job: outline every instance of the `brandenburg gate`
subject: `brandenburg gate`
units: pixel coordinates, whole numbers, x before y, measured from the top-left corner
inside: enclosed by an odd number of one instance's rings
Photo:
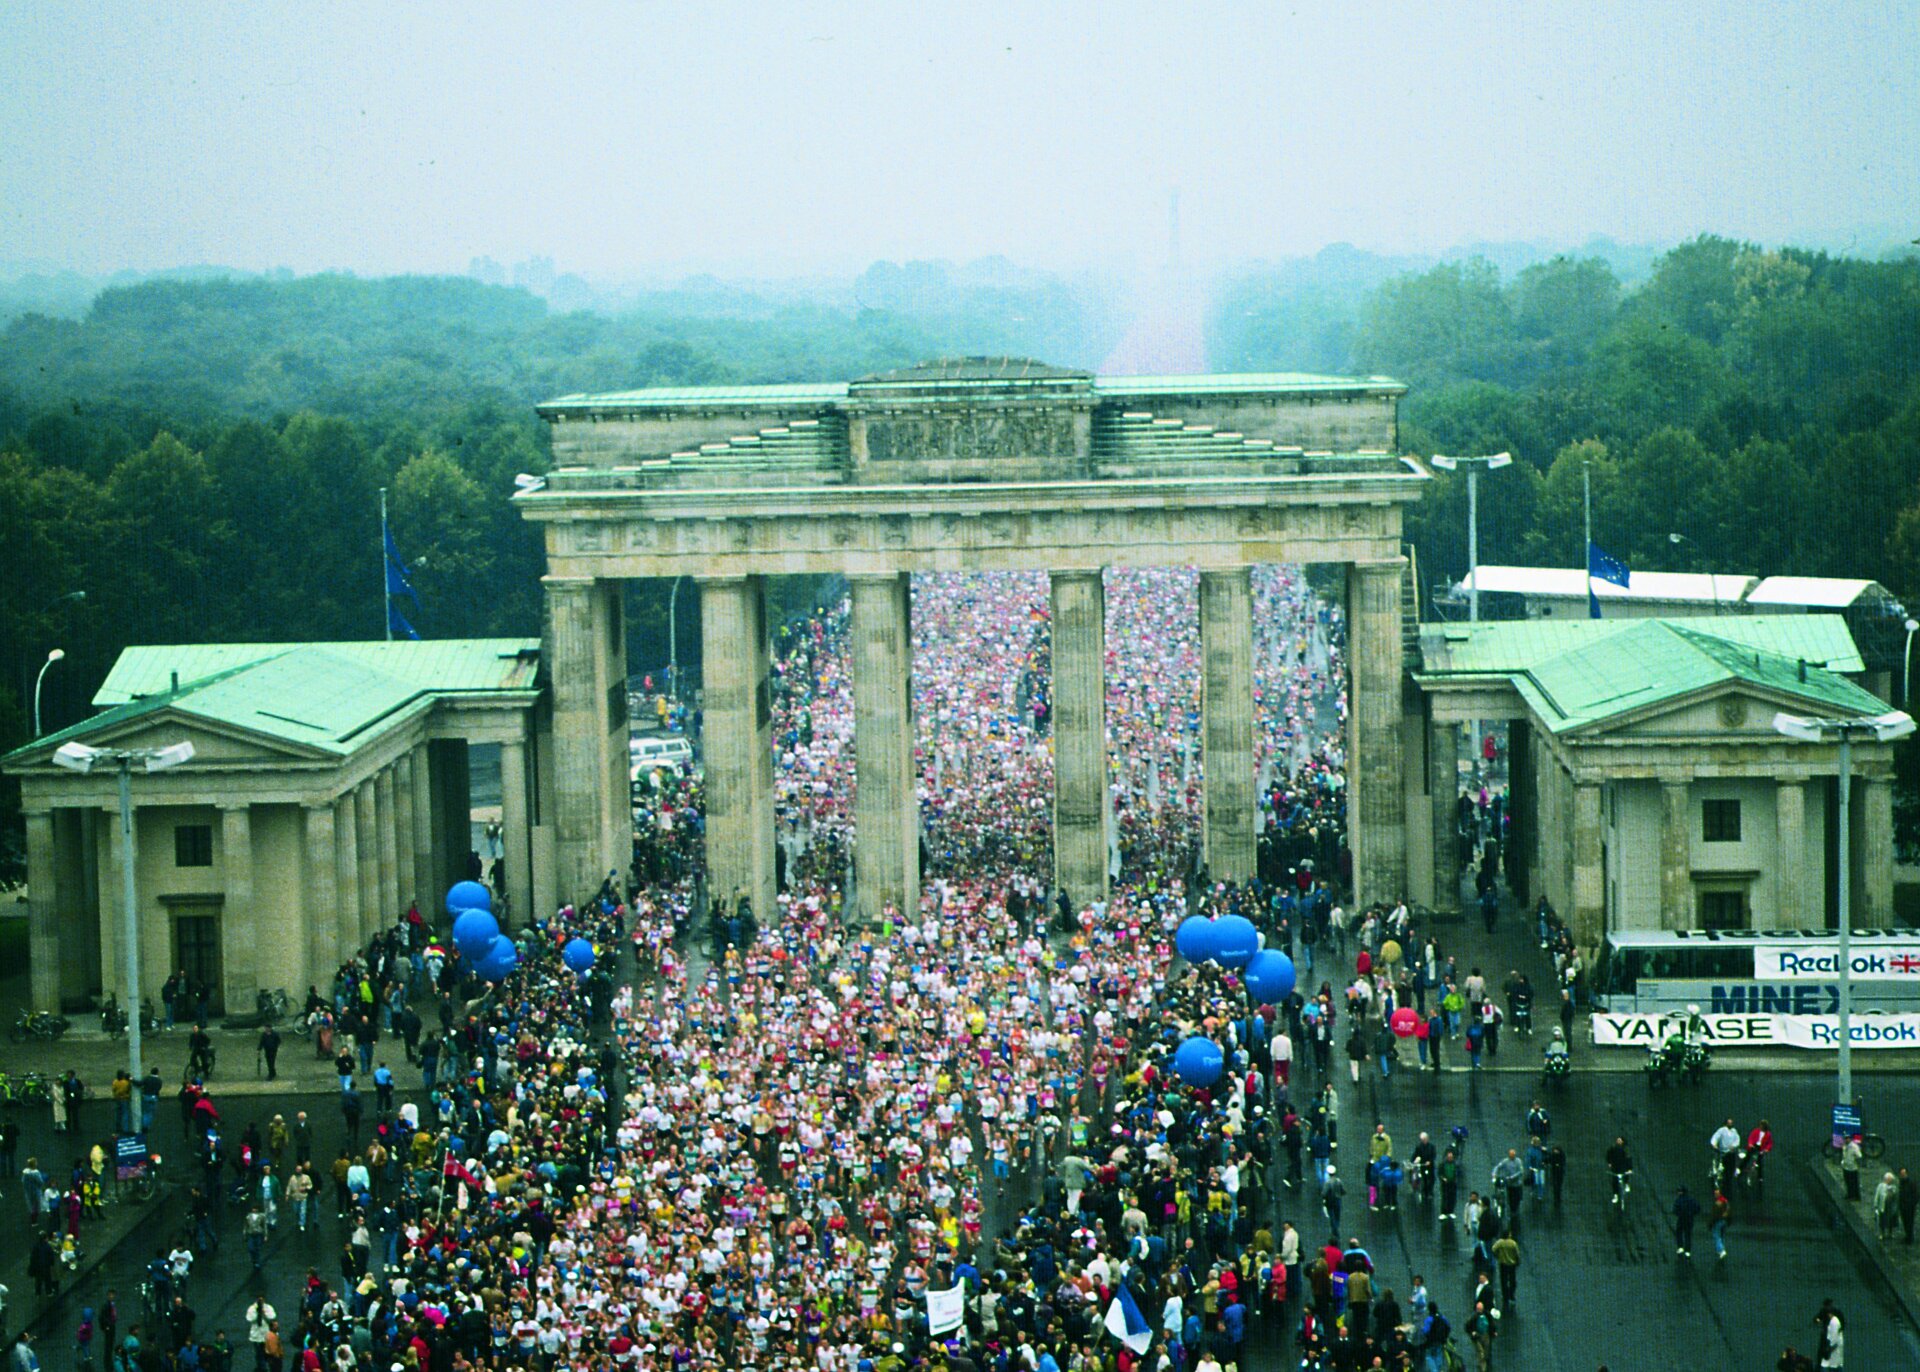
[[[1204,860],[1215,878],[1251,878],[1257,853],[1250,567],[1261,562],[1345,563],[1349,648],[1348,828],[1360,901],[1390,899],[1407,890],[1406,779],[1402,729],[1402,506],[1420,497],[1428,474],[1396,453],[1398,382],[1264,373],[1108,378],[1016,359],[968,358],[916,366],[843,383],[675,388],[563,397],[538,407],[552,431],[553,472],[515,498],[525,516],[544,525],[555,770],[554,851],[562,897],[580,897],[631,860],[623,578],[693,576],[698,582],[704,643],[706,840],[711,891],[747,894],[763,916],[775,906],[775,816],[765,576],[841,572],[851,583],[855,729],[855,914],[916,908],[921,888],[911,706],[910,573],[1045,569],[1051,578],[1056,884],[1079,903],[1106,894],[1107,874],[1103,567],[1181,564],[1198,568],[1203,661]]]

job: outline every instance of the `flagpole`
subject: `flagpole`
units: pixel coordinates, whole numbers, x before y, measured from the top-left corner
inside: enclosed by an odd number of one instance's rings
[[[387,489],[383,486],[380,491],[381,535],[381,548],[380,559],[382,571],[383,601],[383,620],[386,642],[392,642],[391,581],[391,575],[388,568]]]
[[[1591,584],[1592,547],[1591,526],[1591,498],[1590,463],[1583,458],[1584,537],[1586,542],[1583,548],[1583,565],[1589,609],[1595,604]]]

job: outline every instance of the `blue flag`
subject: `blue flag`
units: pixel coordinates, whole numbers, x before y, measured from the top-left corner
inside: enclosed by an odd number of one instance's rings
[[[1625,588],[1630,586],[1630,570],[1625,562],[1607,553],[1590,540],[1587,545],[1587,572],[1590,584],[1592,580],[1605,581]],[[1602,618],[1600,605],[1589,584],[1588,595],[1590,619]]]
[[[386,589],[389,596],[401,596],[411,600],[416,610],[420,609],[419,598],[409,579],[404,562],[389,532],[383,532],[385,548]]]
[[[389,605],[388,610],[389,629],[396,636],[418,641],[421,636],[396,608]]]
[[[1122,1282],[1117,1287],[1105,1318],[1105,1326],[1109,1332],[1136,1353],[1144,1354],[1151,1344],[1152,1330],[1145,1320],[1130,1289]]]
[[[1630,586],[1630,570],[1625,562],[1607,553],[1596,544],[1588,542],[1588,573],[1592,578],[1608,582],[1625,588]]]

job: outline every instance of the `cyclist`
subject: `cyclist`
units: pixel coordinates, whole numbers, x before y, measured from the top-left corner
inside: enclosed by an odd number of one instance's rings
[[[1611,1202],[1624,1208],[1625,1198],[1629,1192],[1633,1167],[1632,1158],[1624,1137],[1618,1136],[1606,1152],[1605,1161],[1611,1177],[1612,1193]]]
[[[1408,1173],[1417,1194],[1424,1200],[1432,1198],[1432,1182],[1436,1160],[1436,1148],[1426,1132],[1422,1132],[1412,1151]]]
[[[1741,1135],[1729,1117],[1710,1137],[1709,1143],[1714,1155],[1711,1177],[1720,1190],[1727,1190],[1737,1167],[1737,1153],[1741,1143]]]
[[[1555,1026],[1551,1040],[1547,1044],[1544,1051],[1545,1055],[1548,1059],[1559,1058],[1565,1059],[1569,1056],[1569,1052],[1562,1028]]]

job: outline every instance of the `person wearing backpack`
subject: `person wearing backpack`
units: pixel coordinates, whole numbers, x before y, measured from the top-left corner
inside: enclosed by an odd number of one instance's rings
[[[1420,1329],[1420,1345],[1423,1355],[1426,1372],[1444,1372],[1445,1351],[1451,1339],[1451,1327],[1436,1303],[1430,1303],[1427,1316]]]

